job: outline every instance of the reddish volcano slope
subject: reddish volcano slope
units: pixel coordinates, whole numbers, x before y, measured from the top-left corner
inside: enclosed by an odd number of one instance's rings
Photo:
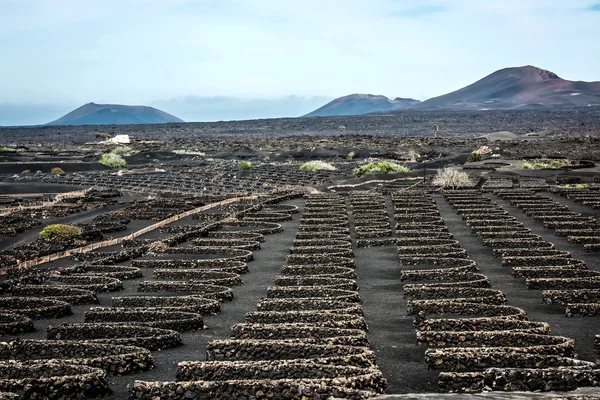
[[[456,91],[438,97],[434,97],[412,107],[414,109],[432,110],[437,109],[507,109],[527,107],[576,107],[592,105],[600,105],[600,82],[568,81],[551,72],[532,66],[523,66],[499,70],[472,84]]]
[[[348,115],[359,115],[377,112],[381,112],[405,109],[419,103],[418,100],[402,98],[389,99],[387,96],[366,94],[353,94],[347,96],[341,97],[334,100],[320,108],[304,116],[305,117]]]

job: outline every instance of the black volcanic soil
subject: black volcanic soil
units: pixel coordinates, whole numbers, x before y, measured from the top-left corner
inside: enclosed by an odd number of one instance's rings
[[[501,131],[510,131],[517,134],[536,132],[547,134],[600,134],[600,115],[598,107],[583,107],[574,109],[548,110],[472,111],[404,111],[391,114],[381,114],[361,116],[322,117],[312,118],[290,118],[219,122],[195,123],[180,123],[149,125],[118,125],[0,128],[0,136],[2,143],[40,143],[49,142],[80,143],[97,140],[94,135],[99,132],[113,134],[128,134],[137,139],[169,140],[178,139],[199,139],[216,138],[220,139],[242,137],[246,139],[269,139],[285,136],[295,136],[308,135],[312,136],[365,135],[406,137],[417,136],[430,136],[432,124],[439,125],[439,136],[476,135]]]

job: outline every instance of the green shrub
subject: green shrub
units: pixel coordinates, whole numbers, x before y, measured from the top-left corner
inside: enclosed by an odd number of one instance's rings
[[[63,169],[59,167],[53,167],[50,172],[53,174],[57,174],[58,175],[63,174],[65,173]]]
[[[537,159],[535,160],[527,161],[523,163],[522,168],[531,170],[554,169],[558,169],[571,166],[574,164],[570,161],[565,159],[560,160],[556,159]]]
[[[469,175],[465,172],[453,169],[445,168],[447,169],[439,170],[438,172],[434,177],[432,183],[434,186],[438,186],[442,188],[449,189],[467,188],[475,186],[471,180],[470,181]]]
[[[125,159],[124,159],[118,154],[112,152],[110,153],[103,154],[99,162],[104,165],[110,168],[125,168],[127,167],[127,163]]]
[[[247,161],[240,161],[238,165],[239,170],[249,170],[254,168],[254,166],[251,162]]]
[[[468,158],[466,161],[466,163],[470,163],[475,162],[482,161],[483,159],[482,155],[478,152],[473,152]]]
[[[310,161],[305,163],[300,166],[300,170],[305,171],[316,171],[320,170],[329,171],[334,171],[338,169],[331,164],[323,161],[316,160],[318,161]]]
[[[16,149],[6,147],[2,146],[0,146],[0,153],[12,153],[16,152]]]
[[[63,238],[75,237],[81,235],[81,231],[78,227],[70,225],[62,224],[53,224],[47,226],[40,232],[40,236],[47,240],[51,240],[58,237]]]
[[[354,151],[352,151],[347,154],[346,159],[351,160],[355,158],[356,154]]]
[[[41,174],[44,173],[40,170],[38,170],[34,173],[37,174]]]
[[[388,161],[382,161],[377,163],[371,163],[363,165],[357,168],[353,171],[353,175],[360,177],[361,176],[371,174],[377,174],[400,173],[407,173],[411,170],[406,166],[395,163]]]
[[[28,169],[25,170],[24,171],[23,169],[22,174],[27,174],[25,175],[30,174],[31,174],[31,171]]]

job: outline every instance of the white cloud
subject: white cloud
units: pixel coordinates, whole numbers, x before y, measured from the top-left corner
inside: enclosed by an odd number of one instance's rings
[[[549,69],[566,78],[599,81],[600,60],[595,50],[600,32],[596,13],[582,12],[591,4],[584,0],[514,0],[492,1],[468,0],[172,0],[107,0],[100,2],[73,0],[0,0],[0,53],[6,61],[0,64],[0,75],[3,85],[0,101],[97,102],[144,103],[159,98],[222,96],[256,98],[275,98],[289,95],[334,97],[356,92],[363,92],[423,99],[456,89],[502,67],[531,64]]]

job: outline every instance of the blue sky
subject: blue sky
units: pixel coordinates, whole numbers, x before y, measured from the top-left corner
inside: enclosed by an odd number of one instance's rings
[[[600,80],[600,1],[579,0],[165,0],[0,0],[0,125],[45,122],[48,114],[58,115],[86,102],[158,105],[186,120],[204,120],[294,116],[310,111],[330,99],[352,93],[382,94],[391,97],[412,97],[422,100],[457,89],[503,67],[531,64],[551,70],[564,78],[576,80]]]

